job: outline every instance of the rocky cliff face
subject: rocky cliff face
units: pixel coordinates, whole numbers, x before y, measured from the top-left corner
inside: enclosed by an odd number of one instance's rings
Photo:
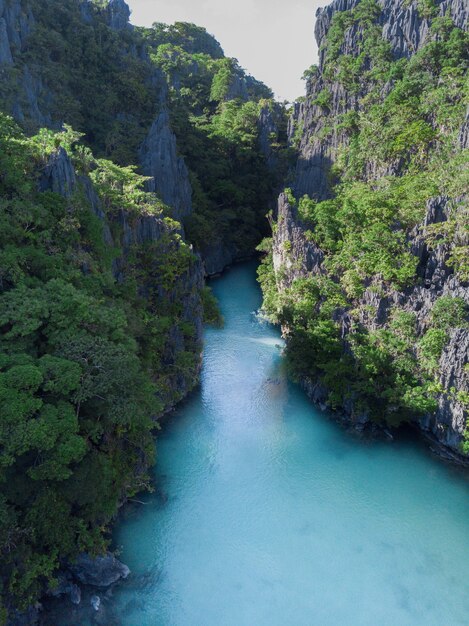
[[[192,191],[189,179],[189,174],[183,158],[178,156],[175,136],[170,127],[169,112],[164,108],[157,116],[140,150],[140,159],[143,173],[153,179],[147,184],[148,191],[157,192],[165,203],[174,209],[174,219],[181,221],[192,213]]]
[[[306,194],[317,202],[333,198],[338,191],[333,187],[341,179],[337,175],[345,149],[350,147],[354,135],[343,121],[359,118],[367,106],[366,101],[383,102],[394,86],[393,78],[384,83],[377,96],[377,81],[362,76],[374,66],[364,55],[362,73],[352,85],[353,60],[366,50],[365,31],[369,23],[353,21],[351,10],[359,6],[361,0],[337,0],[317,13],[316,36],[320,51],[320,66],[310,68],[305,101],[295,104],[289,130],[290,141],[296,145],[299,153],[292,188],[297,200]],[[418,337],[422,337],[428,328],[432,308],[439,298],[449,296],[469,303],[468,277],[456,271],[451,259],[455,247],[467,251],[467,233],[457,232],[430,246],[426,234],[433,229],[448,232],[448,228],[465,209],[467,196],[437,197],[426,200],[426,213],[418,224],[404,232],[409,249],[418,260],[414,283],[403,290],[384,284],[379,275],[365,280],[362,294],[348,299],[349,305],[334,312],[334,319],[339,324],[345,352],[349,351],[349,338],[359,325],[366,333],[387,328],[392,312],[396,307],[415,316]],[[464,463],[460,454],[467,423],[467,406],[464,400],[469,389],[467,365],[469,359],[467,327],[452,328],[439,360],[437,379],[439,386],[436,411],[415,416],[414,421],[432,440],[441,453]],[[422,3],[396,0],[379,0],[374,11],[375,32],[388,44],[389,60],[409,59],[430,42],[439,39],[434,27],[439,19],[451,17],[453,27],[468,30],[468,5],[463,0],[438,2],[425,13]],[[310,224],[306,224],[298,209],[297,203],[282,193],[278,207],[278,218],[273,237],[273,262],[279,292],[287,291],[298,279],[324,275],[339,284],[340,275],[334,275],[325,261],[327,254],[321,247]],[[350,175],[374,185],[385,177],[398,177],[407,172],[401,159],[389,159],[380,162],[370,153],[360,169]],[[302,377],[305,385],[314,401],[328,403],[329,389],[317,378],[310,378],[306,369]],[[342,403],[342,411],[361,428],[368,418],[358,407],[360,398]],[[348,75],[339,79],[330,58],[332,48],[335,53],[336,65],[345,57],[350,61]],[[468,147],[468,121],[467,114],[452,152]]]
[[[104,241],[107,247],[120,251],[113,262],[113,272],[115,280],[122,283],[130,272],[135,272],[141,262],[139,254],[150,250],[146,271],[137,271],[138,288],[141,295],[152,300],[160,312],[177,306],[178,314],[165,332],[164,343],[164,363],[167,373],[161,398],[167,410],[190,391],[199,373],[203,326],[203,309],[201,299],[201,292],[204,285],[204,272],[200,256],[194,255],[186,270],[169,284],[161,280],[160,264],[165,255],[169,255],[180,246],[180,234],[161,217],[150,215],[134,216],[123,210],[107,216],[89,177],[77,175],[65,149],[61,148],[50,157],[39,182],[40,191],[52,191],[71,201],[74,192],[84,192],[89,208],[101,221]],[[196,352],[192,376],[188,377],[181,374],[175,366],[182,354]],[[193,330],[188,338],[181,329],[188,324]]]
[[[31,7],[23,4],[19,1],[3,0],[0,3],[0,71],[5,89],[9,91],[8,82],[15,81],[16,85],[14,92],[9,94],[10,111],[20,123],[24,123],[26,118],[34,121],[37,126],[52,126],[52,120],[48,112],[41,110],[40,101],[43,90],[42,80],[32,73],[28,63],[22,64],[21,68],[15,67],[17,57],[25,51],[28,39],[32,32],[36,23]]]
[[[359,4],[360,0],[336,0],[325,8],[318,10],[315,31],[315,36],[320,52],[320,62],[307,84],[307,96],[304,103],[296,104],[290,124],[290,139],[293,140],[296,131],[299,142],[299,155],[293,187],[297,196],[307,194],[317,199],[323,199],[329,196],[331,192],[330,169],[336,159],[338,150],[346,140],[346,133],[338,127],[330,128],[330,120],[350,112],[360,110],[360,101],[368,93],[370,86],[365,83],[361,84],[359,89],[352,92],[339,82],[329,80],[324,74],[326,59],[326,41],[333,16],[339,13],[352,10]],[[393,0],[379,0],[378,4],[381,10],[377,22],[380,26],[383,39],[389,42],[394,59],[408,58],[415,54],[430,38],[429,28],[432,20],[426,17],[422,17],[418,10],[418,3]],[[469,9],[465,0],[447,1],[437,3],[437,16],[451,15],[455,27],[467,29]],[[340,49],[340,54],[347,55],[360,51],[362,28],[355,25],[345,30],[343,43]],[[327,112],[316,100],[325,87],[329,89],[331,96]],[[380,174],[393,173],[396,169],[396,164],[389,164],[386,171],[369,173]]]
[[[150,65],[150,60],[144,48],[123,45],[119,51],[123,63],[127,63],[129,56],[144,67],[148,65],[145,87],[153,99],[154,119],[138,152],[142,173],[148,176],[147,190],[156,193],[171,210],[173,219],[181,221],[192,212],[192,193],[188,171],[183,159],[178,155],[176,138],[171,128],[168,111],[166,107],[167,87],[163,74]],[[47,126],[55,128],[61,127],[61,119],[67,119],[67,111],[57,108],[57,93],[43,83],[41,63],[36,59],[33,68],[22,59],[30,37],[37,25],[34,15],[35,5],[14,0],[3,0],[0,4],[0,72],[16,72],[20,77],[9,98],[10,111],[19,122],[29,127]],[[77,176],[65,151],[61,149],[53,154],[41,177],[39,184],[42,191],[49,190],[68,198],[79,188],[85,191],[91,210],[102,220],[105,243],[111,247],[118,246],[123,253],[114,262],[115,280],[122,280],[128,270],[128,257],[135,253],[135,249],[161,246],[160,255],[166,245],[174,245],[171,229],[162,218],[151,216],[132,217],[123,211],[118,216],[106,217],[89,178]],[[168,329],[164,358],[169,373],[179,356],[186,351],[200,350],[203,312],[200,297],[204,276],[203,266],[200,258],[194,254],[194,261],[171,290],[159,287],[158,299],[168,307],[180,303],[182,310],[181,321],[194,326],[195,332],[189,344],[178,324]],[[129,20],[130,9],[124,0],[112,0],[101,9],[89,1],[81,2],[79,16],[85,25],[95,28],[102,22],[117,33],[132,30]],[[174,374],[166,383],[165,402],[183,397],[192,384],[179,374]],[[153,275],[158,276],[158,260],[156,250]],[[140,287],[142,292],[151,288],[145,281]],[[115,116],[125,121],[128,115],[119,113]]]
[[[33,68],[23,60],[22,53],[26,50],[29,38],[37,24],[31,4],[5,0],[0,3],[0,71],[13,71],[19,74],[19,79],[9,98],[9,109],[18,122],[34,128],[44,126],[60,128],[63,120],[68,118],[68,112],[57,106],[57,95],[50,86],[44,86],[40,59],[35,59]],[[143,172],[152,178],[148,185],[148,190],[158,193],[162,200],[174,209],[174,219],[181,220],[192,211],[191,190],[187,169],[182,158],[178,156],[175,136],[171,129],[168,112],[164,107],[167,91],[164,77],[150,66],[150,61],[145,51],[134,46],[127,50],[124,44],[119,52],[123,61],[129,55],[149,67],[148,72],[151,77],[147,82],[147,88],[154,98],[155,117],[139,150],[140,162]],[[84,23],[92,26],[101,20],[115,32],[133,29],[129,23],[130,9],[124,0],[112,0],[103,8],[97,9],[95,4],[87,1],[80,4],[80,15]],[[116,120],[123,123],[129,118],[129,114],[117,112]]]
[[[211,73],[219,71],[192,55],[203,54],[232,68],[223,101],[256,101],[273,96],[269,89],[245,73],[234,61],[226,59],[218,42],[203,29],[189,24],[161,25],[151,34],[129,24],[130,9],[124,0],[110,0],[103,4],[88,0],[42,3],[37,0],[1,0],[0,5],[0,73],[4,87],[0,92],[0,107],[11,114],[31,134],[41,127],[60,129],[64,122],[83,132],[96,155],[110,159],[122,165],[138,164],[144,174],[150,177],[146,190],[154,192],[172,209],[174,219],[184,222],[194,211],[189,169],[194,173],[193,163],[182,157],[187,127],[178,128],[172,117],[184,101],[195,99],[194,115],[202,116],[206,107],[214,108],[210,98]],[[206,275],[216,274],[245,253],[218,232],[200,250],[204,258]],[[281,110],[273,111],[266,106],[259,119],[261,151],[272,171],[279,164],[272,144]],[[170,57],[158,56],[159,45],[171,47]],[[52,47],[44,44],[49,38],[55,42]],[[107,86],[106,93],[100,89],[104,80]],[[69,81],[73,65],[74,79]]]

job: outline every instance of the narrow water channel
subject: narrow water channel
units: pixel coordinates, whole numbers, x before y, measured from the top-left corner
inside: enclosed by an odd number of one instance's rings
[[[115,532],[115,544],[122,547],[121,559],[130,566],[133,575],[109,597],[102,596],[102,608],[89,622],[125,626],[456,626],[469,624],[469,488],[464,475],[433,458],[417,440],[367,443],[351,435],[311,405],[301,390],[287,382],[282,366],[281,341],[278,330],[259,321],[254,313],[262,303],[253,263],[237,266],[212,284],[225,318],[225,328],[207,330],[201,388],[167,422],[159,439],[157,473],[158,491],[128,513]],[[70,607],[67,626],[77,623]]]

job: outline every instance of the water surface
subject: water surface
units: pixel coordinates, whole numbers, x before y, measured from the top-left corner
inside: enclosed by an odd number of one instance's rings
[[[433,458],[418,441],[365,442],[349,434],[310,404],[301,390],[287,382],[282,366],[281,341],[278,330],[259,321],[254,313],[262,302],[252,263],[234,268],[212,284],[226,320],[224,329],[207,331],[201,388],[167,421],[158,443],[157,492],[130,512],[116,530],[115,542],[133,573],[128,582],[102,598],[102,609],[90,622],[128,626],[465,626],[469,623],[469,555],[466,544],[469,531],[469,499],[466,478]],[[63,625],[83,624],[70,609]]]

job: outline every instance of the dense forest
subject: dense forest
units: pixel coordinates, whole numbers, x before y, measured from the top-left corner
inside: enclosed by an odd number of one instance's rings
[[[215,300],[204,284],[204,275],[252,252],[269,226],[265,216],[290,155],[286,147],[286,115],[267,87],[245,74],[234,59],[226,59],[218,42],[201,28],[181,23],[171,26],[157,23],[151,28],[130,27],[128,7],[124,2],[29,1],[0,3],[3,24],[0,60],[0,342],[0,556],[0,624],[17,618],[47,591],[56,592],[61,571],[81,553],[103,554],[110,543],[109,527],[123,501],[152,486],[148,472],[155,459],[154,440],[159,418],[196,385],[200,366],[203,321],[220,323]]]

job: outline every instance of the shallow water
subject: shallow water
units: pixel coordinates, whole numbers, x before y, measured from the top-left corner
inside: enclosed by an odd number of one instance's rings
[[[236,267],[212,284],[227,322],[222,330],[207,330],[201,389],[168,420],[159,439],[156,474],[158,491],[128,513],[115,532],[115,544],[122,547],[121,559],[132,569],[131,577],[108,597],[102,597],[102,609],[89,620],[69,607],[56,614],[53,623],[70,625],[92,623],[126,626],[452,626],[469,624],[469,508],[468,485],[465,476],[435,460],[417,440],[367,443],[351,435],[311,405],[301,390],[287,382],[282,368],[281,343],[278,330],[258,321],[254,314],[261,301],[253,263]]]

